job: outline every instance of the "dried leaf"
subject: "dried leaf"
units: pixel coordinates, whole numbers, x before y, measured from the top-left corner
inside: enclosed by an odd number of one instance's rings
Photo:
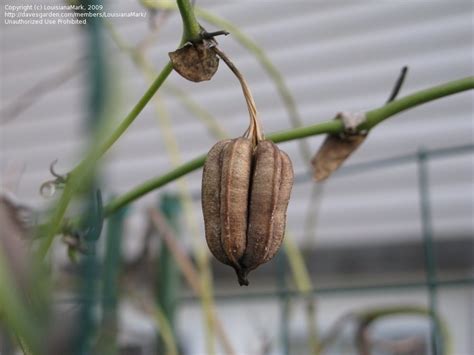
[[[219,59],[212,48],[217,44],[214,40],[204,40],[196,43],[188,43],[174,52],[170,52],[169,55],[174,69],[185,78],[191,81],[196,82],[210,80],[218,69]]]
[[[28,283],[29,258],[25,242],[28,238],[26,230],[18,215],[18,211],[14,204],[7,198],[4,196],[0,196],[0,248],[4,254],[8,265],[15,281],[23,290],[26,290]]]
[[[339,168],[342,164],[364,141],[367,135],[365,134],[354,134],[352,135],[347,135],[343,136],[335,135],[328,135],[323,143],[321,147],[311,161],[313,168],[313,176],[316,181],[322,181],[328,178],[333,172]]]

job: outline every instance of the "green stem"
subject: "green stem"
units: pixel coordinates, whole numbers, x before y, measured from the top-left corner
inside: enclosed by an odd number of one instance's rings
[[[206,350],[208,354],[215,354],[214,330],[215,326],[214,321],[214,308],[212,284],[212,275],[207,254],[197,244],[194,248],[197,262],[200,272],[199,280],[201,284],[201,299],[204,316],[204,322]],[[171,121],[162,101],[155,98],[156,106],[157,116],[165,143],[165,146],[173,166],[179,166],[182,160],[178,142],[173,132]],[[200,236],[199,227],[192,201],[192,197],[186,181],[182,179],[178,183],[180,194],[188,224],[195,240],[198,241]],[[222,132],[218,130],[219,126],[216,120],[202,108],[187,97],[185,93],[178,88],[174,88],[173,92],[179,97],[187,108],[197,112],[198,117],[203,118],[205,123],[211,128],[211,131]],[[130,53],[137,67],[143,71],[144,75],[152,79],[155,75],[150,62],[146,59],[144,51],[135,50]],[[115,36],[115,41],[122,39]],[[120,41],[116,43],[120,46]]]
[[[372,323],[382,318],[400,315],[418,315],[430,317],[438,326],[441,331],[442,341],[443,346],[442,353],[452,354],[452,346],[449,332],[447,326],[441,317],[437,314],[433,314],[430,310],[423,307],[415,306],[395,306],[393,307],[385,307],[363,311],[357,314],[360,321],[367,327]]]
[[[201,300],[203,309],[204,317],[205,336],[206,352],[211,355],[215,353],[214,334],[214,323],[212,319],[213,310],[212,289],[212,280],[210,267],[206,252],[197,244],[194,247],[197,262],[200,272],[200,281],[202,285],[202,289]],[[169,116],[161,100],[156,100],[157,115],[167,151],[173,166],[179,166],[182,160],[178,142],[174,134]],[[198,220],[193,207],[192,197],[185,178],[178,181],[179,196],[182,202],[187,223],[194,238],[195,243],[199,241],[200,233]]]
[[[77,174],[69,175],[68,182],[65,186],[60,198],[56,205],[52,215],[46,227],[45,232],[44,238],[39,246],[37,255],[38,255],[39,260],[43,260],[45,257],[52,243],[53,243],[54,237],[59,230],[65,213],[67,209],[68,205],[74,194],[78,185],[76,181],[78,181]]]
[[[444,84],[423,90],[394,101],[377,109],[366,112],[367,122],[359,127],[361,129],[370,129],[384,120],[403,111],[437,99],[471,89],[474,89],[474,76],[448,82]]]
[[[172,327],[163,310],[159,304],[154,304],[152,309],[150,306],[152,312],[152,316],[159,331],[160,337],[162,338],[167,350],[166,355],[179,355],[178,349],[178,345],[177,345]]]
[[[119,138],[133,122],[158,90],[169,75],[173,68],[169,61],[146,92],[130,112],[120,124],[105,141],[103,144],[94,147],[87,155],[72,171],[69,175],[67,183],[54,211],[49,223],[45,238],[39,248],[39,254],[40,258],[44,258],[52,243],[55,235],[59,230],[62,221],[68,206],[78,187],[82,185],[91,169],[95,164]]]
[[[200,156],[180,166],[157,178],[151,179],[125,194],[116,198],[105,207],[105,215],[108,216],[122,206],[124,206],[138,198],[153,190],[179,178],[197,169],[203,165],[205,160],[205,156]]]
[[[362,129],[370,129],[384,120],[401,112],[430,101],[461,92],[474,89],[474,77],[469,77],[462,79],[453,81],[408,95],[381,107],[370,111],[366,113],[367,121],[358,128]],[[123,195],[110,202],[105,208],[106,215],[112,213],[119,208],[135,200],[149,192],[181,177],[201,167],[205,161],[206,155],[202,155],[172,170],[161,176],[149,180]],[[343,132],[343,126],[340,120],[332,120],[313,125],[267,135],[266,138],[278,143],[307,137],[320,134],[335,134]]]
[[[304,296],[306,305],[306,312],[307,330],[309,334],[308,339],[308,345],[311,350],[311,354],[319,355],[319,336],[316,325],[316,307],[312,292],[313,287],[310,275],[305,263],[303,254],[295,242],[293,237],[289,231],[287,230],[283,241],[287,258],[297,290]]]
[[[0,244],[0,322],[5,325],[10,334],[16,336],[22,344],[29,349],[34,350],[32,353],[39,354],[41,341],[39,332],[36,328],[36,320],[32,315],[31,311],[26,305],[20,289],[18,289],[12,273],[8,266],[4,248]],[[2,238],[5,236],[2,234]]]
[[[130,112],[115,130],[104,143],[100,147],[94,155],[97,159],[104,155],[110,148],[120,137],[133,122],[148,103],[164,82],[171,73],[173,69],[171,62],[168,62],[157,77],[150,86],[145,93],[140,99]]]
[[[63,194],[61,196],[50,220],[44,240],[40,246],[38,255],[42,258],[45,257],[54,239],[55,234],[59,231],[61,223],[66,212],[67,208],[77,189],[83,183],[87,173],[95,164],[119,138],[133,122],[158,90],[172,71],[173,69],[171,62],[168,62],[155,80],[135,106],[120,124],[105,141],[102,145],[95,146],[86,156],[71,172]],[[183,20],[183,30],[182,43],[197,38],[200,32],[200,28],[195,17],[192,7],[188,0],[177,0],[179,9]],[[74,183],[70,182],[71,179]]]
[[[192,41],[197,40],[200,38],[201,29],[199,23],[198,23],[194,13],[193,8],[189,0],[177,0],[177,4],[182,18],[183,24],[183,35],[182,44],[188,41]]]

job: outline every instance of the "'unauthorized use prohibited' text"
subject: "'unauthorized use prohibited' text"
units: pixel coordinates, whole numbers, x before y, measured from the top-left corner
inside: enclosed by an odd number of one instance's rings
[[[145,18],[148,13],[141,11],[115,12],[105,10],[104,5],[45,5],[41,4],[19,5],[14,5],[6,4],[4,7],[4,25],[85,25],[89,19],[96,18]]]

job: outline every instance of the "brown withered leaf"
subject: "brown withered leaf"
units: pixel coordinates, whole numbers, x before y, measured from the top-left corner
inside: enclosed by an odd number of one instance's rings
[[[18,215],[17,207],[5,196],[0,196],[0,250],[5,256],[7,265],[12,276],[17,285],[23,290],[27,290],[29,273],[28,271],[30,258],[27,251],[27,246],[24,242],[28,239],[27,235],[27,231]]]
[[[321,147],[311,161],[313,168],[313,178],[318,182],[327,179],[333,172],[339,168],[342,164],[363,142],[368,134],[353,134],[351,135],[346,135],[342,136],[338,135],[328,135],[323,143]]]
[[[214,51],[212,47],[216,45],[216,41],[212,40],[202,40],[201,42],[184,44],[184,46],[169,54],[173,67],[180,75],[189,80],[195,82],[210,80],[218,69],[219,59]]]

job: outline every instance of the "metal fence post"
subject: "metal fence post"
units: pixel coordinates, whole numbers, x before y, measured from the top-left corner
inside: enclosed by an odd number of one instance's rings
[[[103,343],[106,348],[100,350],[108,354],[117,354],[117,310],[119,295],[119,277],[121,269],[121,263],[122,255],[121,251],[123,234],[123,226],[125,219],[126,209],[122,209],[110,216],[107,226],[105,252],[102,275],[102,331],[104,335],[104,341]]]
[[[418,186],[420,202],[420,210],[422,221],[422,233],[423,249],[425,262],[426,284],[428,292],[429,307],[432,319],[431,322],[431,344],[434,355],[440,355],[443,348],[440,343],[441,341],[440,330],[435,319],[437,312],[437,283],[436,260],[433,239],[433,232],[431,211],[429,185],[428,156],[424,150],[420,150],[418,153],[417,165],[418,171]]]
[[[163,311],[164,315],[168,321],[176,340],[175,323],[175,317],[180,286],[180,271],[173,257],[173,255],[165,243],[161,243],[158,265],[157,296],[156,301]],[[176,236],[178,236],[180,231],[179,218],[182,212],[181,201],[178,196],[169,194],[164,194],[160,200],[159,208],[171,227],[173,228]],[[161,337],[158,337],[158,354],[165,353],[166,349]]]
[[[82,302],[79,313],[79,330],[75,341],[74,352],[79,355],[90,354],[92,350],[92,339],[97,331],[97,326],[94,311],[97,301],[99,276],[98,278],[99,261],[96,252],[96,245],[102,229],[103,218],[102,211],[102,199],[99,187],[99,180],[94,171],[91,179],[86,186],[87,190],[85,195],[87,200],[84,206],[85,243],[88,251],[80,263],[81,286],[80,291]],[[104,114],[108,94],[107,85],[106,60],[104,48],[102,21],[100,18],[89,18],[85,27],[87,39],[87,46],[86,50],[89,56],[87,69],[89,89],[86,106],[89,110],[86,119],[86,128],[91,137],[96,138],[96,134],[104,118]],[[102,4],[102,0],[95,0],[94,5]],[[83,4],[92,3],[91,0],[85,0]]]

